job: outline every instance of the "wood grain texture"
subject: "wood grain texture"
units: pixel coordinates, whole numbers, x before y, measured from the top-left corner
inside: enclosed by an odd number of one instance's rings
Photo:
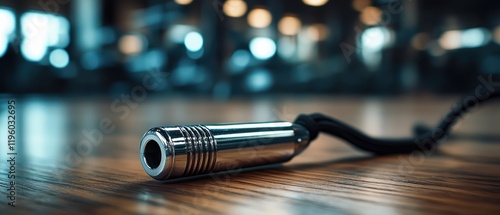
[[[160,98],[150,97],[126,113],[110,110],[111,99],[19,99],[19,133],[17,173],[17,208],[8,207],[2,194],[1,214],[254,214],[258,213],[279,214],[422,214],[434,213],[457,214],[498,214],[500,209],[500,120],[498,103],[485,104],[462,120],[454,129],[454,134],[437,150],[426,153],[415,152],[409,155],[396,155],[377,157],[359,151],[337,139],[322,134],[305,152],[288,163],[256,169],[217,174],[191,180],[163,184],[148,177],[140,165],[138,151],[139,141],[143,132],[152,126],[165,125],[247,121],[292,120],[298,113],[322,112],[342,120],[372,135],[398,137],[410,135],[413,123],[419,121],[432,125],[453,105],[454,98],[411,98],[371,99],[335,98],[269,99],[249,101],[239,100],[220,102],[198,99],[193,101],[179,98]],[[96,131],[102,118],[109,118],[115,127],[114,131],[103,135],[102,141],[94,141],[81,131]],[[6,157],[2,157],[1,190],[4,195],[7,186]],[[94,143],[87,148],[83,147],[85,140]]]

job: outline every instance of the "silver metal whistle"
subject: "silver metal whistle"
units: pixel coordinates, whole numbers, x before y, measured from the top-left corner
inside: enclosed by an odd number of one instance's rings
[[[158,180],[165,180],[231,170],[241,168],[284,162],[289,160],[304,150],[309,145],[309,133],[303,126],[286,122],[266,122],[261,123],[214,124],[208,125],[175,126],[155,127],[145,133],[140,144],[140,157],[142,165],[147,174]]]

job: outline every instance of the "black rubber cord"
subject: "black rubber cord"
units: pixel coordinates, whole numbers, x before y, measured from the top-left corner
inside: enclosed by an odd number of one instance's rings
[[[306,115],[302,114],[298,116],[294,123],[304,126],[310,133],[310,137],[311,141],[315,139],[321,131],[340,138],[363,150],[377,154],[385,154],[408,153],[417,150],[430,149],[445,139],[453,125],[460,119],[462,115],[475,108],[480,104],[495,98],[500,97],[500,93],[496,92],[492,92],[485,95],[481,95],[467,96],[460,100],[434,129],[429,129],[422,127],[417,127],[416,132],[416,137],[408,138],[373,138],[367,135],[353,127],[328,116],[318,113]]]

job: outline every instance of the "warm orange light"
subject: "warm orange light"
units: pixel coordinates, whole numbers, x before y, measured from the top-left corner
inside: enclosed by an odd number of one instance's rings
[[[278,25],[278,29],[283,35],[287,35],[290,36],[295,35],[300,31],[301,25],[301,21],[294,15],[286,15],[279,21]]]
[[[328,29],[326,25],[318,23],[319,24],[315,24],[307,28],[307,34],[310,39],[314,41],[322,41],[326,39],[328,35]]]
[[[371,0],[353,0],[352,5],[353,9],[355,9],[355,10],[360,12],[365,8],[371,5]]]
[[[249,25],[255,28],[264,28],[270,25],[272,18],[271,13],[267,10],[263,8],[256,8],[249,12],[247,19]]]
[[[327,3],[329,1],[327,0],[303,0],[304,3],[311,6],[317,6],[315,7],[321,6]]]
[[[382,13],[380,9],[372,6],[370,6],[363,9],[360,15],[360,20],[366,25],[375,25],[381,22]]]
[[[243,16],[246,12],[247,11],[247,7],[246,3],[242,0],[228,0],[224,3],[223,7],[223,11],[227,16],[232,17],[239,17]]]
[[[143,42],[141,38],[137,35],[126,35],[122,37],[121,37],[119,41],[118,46],[119,50],[124,54],[129,55],[137,54],[143,50]]]
[[[441,47],[446,50],[450,50],[459,48],[461,45],[461,35],[460,31],[454,30],[452,31],[448,31],[446,32],[440,37],[439,42],[440,47]]]
[[[186,5],[192,3],[193,0],[175,0],[176,3],[180,5]]]

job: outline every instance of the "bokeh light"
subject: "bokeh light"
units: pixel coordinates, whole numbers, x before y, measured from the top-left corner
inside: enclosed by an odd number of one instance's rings
[[[259,37],[252,39],[250,42],[250,50],[252,54],[253,55],[258,59],[265,60],[270,58],[275,54],[276,50],[276,45],[274,41],[269,38],[263,37]]]
[[[390,34],[386,28],[382,27],[373,27],[366,29],[362,34],[361,39],[363,47],[378,51],[380,50],[389,44],[390,40]]]
[[[247,90],[251,91],[252,92],[260,92],[265,91],[271,88],[273,84],[273,78],[270,72],[271,71],[269,71],[265,69],[259,68],[254,70],[247,76],[245,85],[246,85]]]
[[[462,48],[474,48],[486,45],[491,41],[492,35],[487,29],[483,28],[471,28],[473,29],[459,30],[454,30],[445,32],[439,39],[439,44],[442,48],[446,50],[450,50]]]
[[[317,6],[315,7],[321,6],[327,3],[329,1],[327,0],[303,0],[304,3],[311,6]]]
[[[250,63],[251,61],[251,57],[250,53],[246,50],[240,49],[241,50],[236,50],[232,55],[230,59],[230,63],[231,65],[232,71],[236,73],[239,72],[243,71]]]
[[[49,14],[38,12],[25,12],[21,17],[21,32],[23,36],[23,40],[21,44],[21,52],[23,56],[26,60],[36,62],[42,60],[45,55],[50,44],[48,43],[54,43],[50,40],[59,33],[51,29],[54,23],[52,21],[53,16]]]
[[[461,43],[461,35],[460,31],[454,30],[452,31],[448,31],[446,32],[440,37],[439,42],[440,47],[441,47],[446,50],[456,49],[460,47]]]
[[[36,62],[41,60],[44,58],[49,47],[64,48],[70,43],[70,34],[69,36],[70,26],[69,21],[64,17],[41,12],[31,11],[33,12],[27,12],[22,15],[20,20],[22,37],[23,39],[21,43],[21,50],[22,54],[26,60]]]
[[[371,0],[353,0],[352,2],[352,6],[355,10],[360,12],[365,8],[371,5]]]
[[[328,28],[326,25],[319,23],[311,25],[307,29],[307,35],[311,40],[316,41],[321,41],[325,40],[328,36]]]
[[[0,8],[0,35],[8,36],[10,34],[15,30],[16,21],[14,13],[13,14],[12,10],[4,8]]]
[[[225,2],[223,6],[223,13],[230,17],[239,17],[243,16],[246,12],[247,11],[247,7],[246,3],[242,0],[229,0]]]
[[[258,28],[264,28],[270,25],[271,21],[272,21],[272,17],[271,13],[267,10],[263,8],[256,8],[249,12],[247,19],[248,23],[251,27]]]
[[[376,25],[379,23],[380,23],[382,16],[382,12],[379,8],[370,6],[363,9],[360,15],[360,19],[363,24],[368,25]]]
[[[382,60],[382,56],[381,51],[388,46],[394,41],[392,36],[392,32],[388,28],[384,27],[376,26],[378,27],[371,27],[366,29],[361,35],[361,53],[362,59],[365,64],[370,70],[375,71],[379,67]]]
[[[191,3],[192,3],[193,0],[175,0],[176,3],[180,5],[187,5]]]
[[[4,55],[7,50],[9,42],[9,35],[14,32],[15,28],[16,21],[15,20],[15,16],[13,12],[9,9],[4,8],[0,8],[0,58]]]
[[[461,46],[465,48],[472,48],[479,47],[485,45],[489,42],[491,41],[491,34],[487,29],[483,28],[473,28],[471,29],[463,30],[461,33]]]
[[[49,61],[51,65],[57,68],[62,68],[66,67],[69,63],[69,56],[67,52],[63,49],[56,49],[51,52],[49,57]]]
[[[119,50],[124,54],[129,55],[137,54],[141,52],[145,47],[144,40],[138,35],[123,35],[125,36],[121,37],[118,43]]]
[[[203,46],[203,38],[201,34],[197,32],[191,32],[186,35],[184,40],[184,44],[189,51],[193,52],[197,52],[201,50]]]
[[[278,26],[278,30],[284,35],[292,36],[297,34],[300,31],[301,27],[301,22],[296,15],[286,15],[279,21]]]
[[[31,40],[26,40],[21,43],[21,52],[24,58],[29,61],[36,62],[40,61],[45,55],[47,51],[47,46],[43,43],[37,41]]]

